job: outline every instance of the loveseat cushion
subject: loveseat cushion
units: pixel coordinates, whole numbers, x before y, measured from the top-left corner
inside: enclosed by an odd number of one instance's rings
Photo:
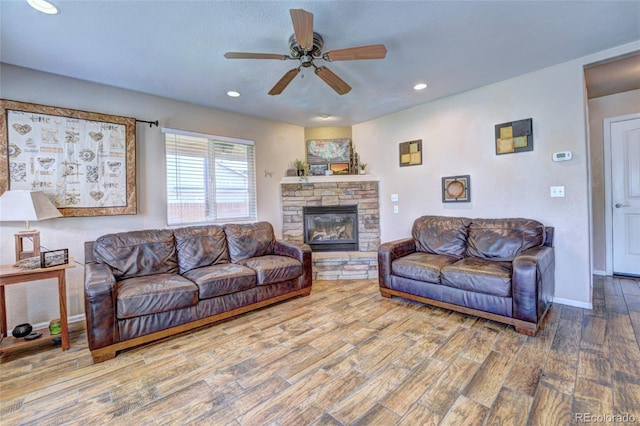
[[[199,297],[201,300],[246,290],[256,286],[256,272],[253,270],[244,266],[228,263],[221,263],[190,270],[183,275],[195,283],[199,290]]]
[[[173,230],[143,230],[141,231],[132,231],[105,235],[98,238],[94,245],[94,257],[97,262],[104,263],[110,266],[117,281],[129,278],[162,273],[178,273],[177,255],[174,240]]]
[[[467,229],[472,220],[467,218],[455,217],[429,216],[422,216],[414,221],[412,231],[412,235],[415,241],[417,251],[450,256],[458,258],[462,258],[465,252],[467,240]]]
[[[258,222],[251,224],[232,224],[224,226],[230,258],[233,263],[237,263],[241,260],[254,257],[273,254],[275,241],[275,237],[272,225],[268,222]]]
[[[511,278],[512,266],[512,262],[500,262],[489,260],[469,257],[460,260],[450,265],[443,267],[441,273],[441,283],[446,286],[474,292],[504,297],[510,297],[512,293]]]
[[[239,261],[238,263],[248,267],[256,271],[257,277],[257,285],[262,285],[276,283],[297,278],[303,274],[302,262],[289,257],[274,255],[267,255],[265,256],[253,257]]]
[[[420,281],[435,283],[440,283],[440,272],[443,267],[451,264],[459,260],[455,257],[422,252],[415,252],[393,261],[391,266],[392,274],[403,277]]]
[[[514,218],[516,219],[473,219],[469,227],[466,256],[502,261],[511,261],[519,254],[526,249],[542,245],[544,241],[544,226],[535,220]]]
[[[165,273],[125,279],[117,284],[116,296],[117,302],[116,314],[118,319],[123,319],[186,308],[197,304],[198,298],[198,289],[194,283],[178,274]]]
[[[223,226],[209,225],[207,226],[197,226],[174,229],[179,269],[179,273],[182,274],[193,269],[216,264],[227,263],[231,260],[227,249],[226,237]]]

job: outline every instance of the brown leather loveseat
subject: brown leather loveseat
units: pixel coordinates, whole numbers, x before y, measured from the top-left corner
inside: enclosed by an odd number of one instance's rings
[[[553,229],[531,219],[472,219],[460,217],[424,216],[415,220],[412,230],[412,237],[382,244],[378,251],[380,293],[385,297],[398,296],[512,325],[519,333],[534,335],[552,302],[555,284],[554,271]]]
[[[309,295],[311,291],[311,249],[306,245],[276,240],[270,222],[259,222],[252,224],[209,225],[172,229],[134,231],[105,235],[85,244],[85,265],[84,286],[88,343],[95,363],[114,358],[118,351],[198,327],[293,297]]]

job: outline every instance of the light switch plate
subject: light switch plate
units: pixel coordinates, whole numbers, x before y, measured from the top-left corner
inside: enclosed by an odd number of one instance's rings
[[[554,186],[550,187],[550,197],[565,197],[565,187],[563,186]]]

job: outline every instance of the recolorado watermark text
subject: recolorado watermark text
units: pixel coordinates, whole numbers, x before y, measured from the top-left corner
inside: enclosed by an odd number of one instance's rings
[[[598,414],[588,413],[574,413],[574,423],[636,423],[639,419],[635,416],[627,413],[617,414]]]

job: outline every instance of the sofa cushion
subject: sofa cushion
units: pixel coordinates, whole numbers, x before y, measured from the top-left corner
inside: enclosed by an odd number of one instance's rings
[[[465,258],[450,265],[443,267],[441,273],[441,283],[446,286],[474,292],[482,293],[496,296],[507,297],[511,297],[511,280],[512,264],[509,262],[499,262],[477,258]]]
[[[473,219],[469,227],[466,255],[469,256],[500,261],[509,261],[526,249],[542,245],[544,241],[544,226],[535,220],[515,218],[517,219]]]
[[[246,266],[256,271],[257,277],[257,285],[262,285],[275,283],[297,278],[303,274],[302,262],[289,257],[274,255],[265,255],[267,256],[253,257],[239,261],[239,264]]]
[[[195,284],[189,280],[177,274],[166,273],[126,279],[118,283],[116,293],[117,304],[116,315],[118,319],[122,319],[185,308],[196,305],[198,300],[198,290]]]
[[[403,277],[420,281],[435,283],[440,283],[440,272],[443,267],[457,261],[456,257],[420,252],[415,252],[400,258],[392,262],[392,274]]]
[[[230,259],[227,248],[226,237],[223,226],[210,225],[208,226],[198,226],[174,229],[179,269],[179,273],[182,274],[193,269],[221,263],[228,263]]]
[[[226,225],[224,228],[227,239],[227,243],[230,256],[232,262],[236,263],[240,260],[264,255],[273,254],[275,239],[274,231],[271,224],[267,222],[259,222],[252,224],[234,224]]]
[[[414,221],[412,231],[412,235],[415,241],[417,251],[452,256],[458,258],[462,258],[465,252],[467,240],[467,229],[471,221],[469,218],[453,217],[431,216],[422,216]]]
[[[244,266],[228,263],[221,263],[190,270],[182,275],[195,283],[199,290],[199,297],[201,300],[245,290],[256,286],[256,271]]]
[[[105,235],[98,238],[94,245],[94,257],[97,262],[104,263],[110,266],[116,279],[120,280],[129,278],[162,273],[178,273],[178,265],[173,230],[144,230],[140,231],[132,231]]]

